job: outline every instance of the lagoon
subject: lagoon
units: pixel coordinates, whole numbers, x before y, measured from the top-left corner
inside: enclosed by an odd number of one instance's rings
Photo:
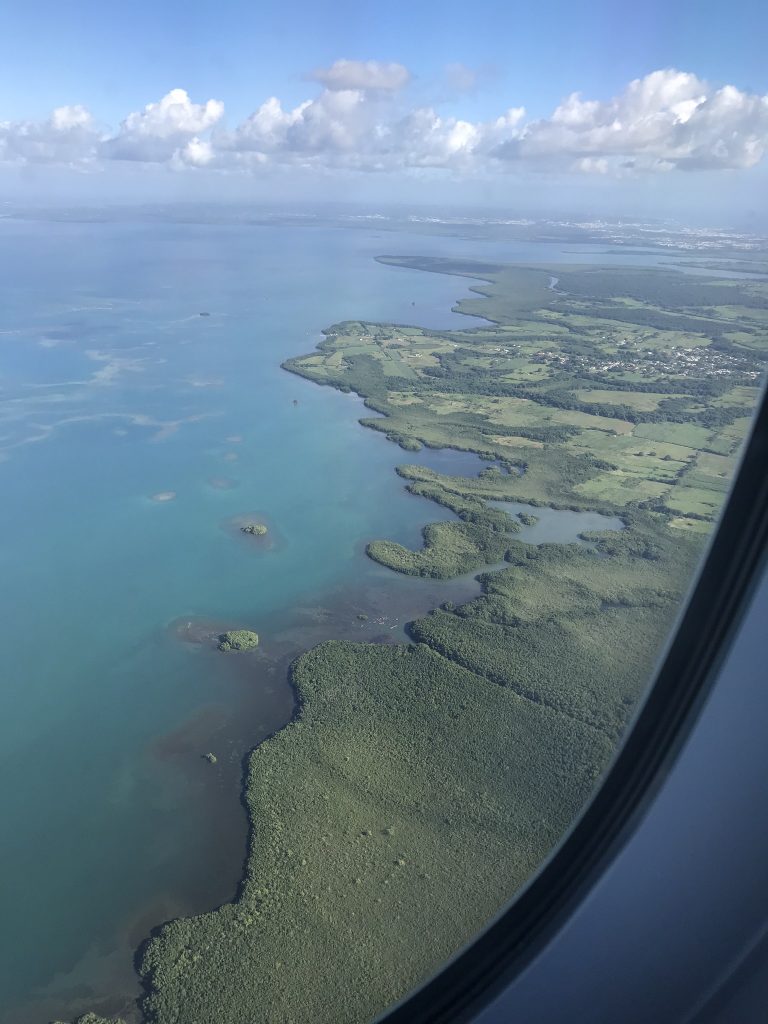
[[[590,542],[583,539],[582,534],[600,531],[617,531],[625,528],[621,518],[589,511],[578,511],[535,506],[524,503],[509,501],[490,501],[489,505],[502,509],[515,518],[520,514],[537,516],[538,522],[532,525],[521,525],[515,539],[532,544],[557,543],[557,544],[580,543],[588,546]]]

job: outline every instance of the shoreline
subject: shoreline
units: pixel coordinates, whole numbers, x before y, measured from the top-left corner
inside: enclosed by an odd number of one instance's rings
[[[490,662],[485,664],[478,653],[465,645],[461,650],[456,646],[448,628],[453,621],[454,603],[449,599],[444,603],[452,606],[443,610],[439,602],[425,611],[418,612],[400,627],[407,635],[394,644],[378,638],[358,635],[363,631],[358,627],[356,636],[328,640],[328,620],[318,620],[313,628],[324,635],[315,639],[316,646],[303,646],[292,655],[285,680],[294,695],[294,704],[291,716],[285,724],[247,749],[243,756],[240,792],[241,803],[245,807],[248,832],[244,869],[235,898],[222,904],[218,909],[191,919],[175,918],[153,928],[136,953],[136,964],[144,992],[144,1013],[157,1014],[161,1006],[179,1005],[172,1000],[181,998],[175,991],[176,982],[165,979],[158,985],[158,971],[169,957],[178,956],[178,948],[193,948],[200,932],[207,943],[213,934],[236,944],[242,940],[236,937],[241,922],[261,913],[261,890],[253,888],[258,881],[269,889],[273,883],[280,887],[287,876],[271,869],[264,872],[263,861],[274,855],[276,840],[269,815],[258,814],[273,807],[263,789],[266,784],[259,774],[274,772],[276,765],[290,769],[294,768],[288,753],[300,759],[306,755],[306,740],[299,740],[298,735],[326,729],[324,719],[316,721],[317,707],[327,696],[311,674],[312,666],[321,679],[324,664],[371,665],[375,674],[379,665],[391,665],[393,653],[417,666],[431,664],[430,659],[435,659],[445,673],[453,676],[457,687],[465,687],[467,678],[471,678],[490,702],[513,700],[514,714],[507,724],[512,730],[514,717],[530,715],[535,727],[530,733],[529,742],[534,741],[536,758],[545,757],[548,741],[536,739],[539,728],[548,728],[556,720],[558,729],[568,729],[567,735],[582,744],[585,736],[590,736],[596,749],[586,763],[579,762],[579,771],[572,773],[573,790],[559,796],[563,802],[556,807],[554,834],[549,834],[542,848],[548,849],[556,838],[561,816],[566,823],[578,809],[580,802],[591,790],[592,783],[586,785],[586,778],[594,779],[606,755],[613,747],[638,688],[637,670],[624,692],[620,683],[615,692],[610,691],[610,699],[624,705],[623,711],[614,709],[598,686],[583,704],[566,690],[562,693],[556,684],[546,689],[535,673],[532,681],[517,680],[500,657],[498,666],[491,663],[498,652],[491,646],[485,653]],[[538,585],[544,594],[553,594],[567,612],[570,600],[576,600],[569,589],[572,585],[568,573],[575,572],[577,579],[584,577],[589,600],[596,600],[595,610],[603,629],[607,621],[616,621],[622,629],[640,624],[640,641],[644,630],[652,637],[658,635],[665,621],[669,602],[676,595],[669,589],[664,597],[653,597],[653,587],[661,594],[665,592],[658,581],[667,578],[684,579],[688,568],[688,561],[697,551],[695,544],[689,545],[681,539],[675,551],[676,538],[663,534],[671,516],[654,516],[654,512],[638,508],[628,512],[601,499],[584,497],[581,507],[601,515],[609,511],[621,517],[625,527],[620,536],[591,532],[590,543],[594,542],[600,557],[591,564],[584,560],[592,557],[571,542],[549,545],[554,550],[530,555],[522,551],[520,542],[510,538],[504,542],[508,548],[503,561],[480,563],[463,575],[447,572],[444,584],[445,588],[468,576],[479,583],[474,596],[465,597],[466,602],[480,607],[503,597],[497,569],[506,568],[505,577],[526,581],[536,594]],[[465,514],[475,514],[472,501],[479,500],[481,505],[492,499],[486,491],[492,490],[490,483],[485,487],[476,479],[433,473],[405,477],[421,487],[411,489],[412,494],[442,504],[435,494],[453,493],[454,512],[463,522]],[[283,905],[296,900],[293,891],[281,895],[283,902],[275,904],[274,912],[259,929],[259,941],[276,943],[275,948],[282,948],[280,927],[293,911]],[[568,487],[560,480],[555,482],[565,494],[562,503],[553,501],[548,491],[544,497],[520,497],[513,492],[515,482],[511,480],[505,485],[506,495],[497,500],[517,502],[533,507],[574,508],[568,498]],[[631,570],[637,575],[631,578],[634,585],[650,595],[627,600],[621,591],[615,605],[605,604],[604,593],[614,592],[600,581],[603,577],[614,586],[621,572]],[[362,400],[366,408],[376,408],[369,404],[369,395],[348,384],[342,385],[333,380],[319,380],[296,369],[299,360],[305,357],[288,359],[281,367],[315,383],[327,384],[339,391],[349,393]],[[525,616],[529,616],[535,628],[542,611],[536,605],[535,593],[528,604],[521,602],[519,609],[524,621],[515,623],[514,627],[524,636]],[[436,449],[451,448],[459,452],[488,456],[490,450],[474,447],[468,437],[466,445],[430,443],[417,439],[427,447]],[[529,490],[536,487],[536,474],[542,461],[535,451],[531,455],[532,470],[526,463],[522,486]],[[207,967],[188,971],[184,985],[205,986]],[[374,559],[388,575],[401,580],[414,578],[402,575],[408,571],[381,560]],[[411,986],[421,975],[404,977],[405,967],[397,961],[399,991]],[[337,324],[325,330],[312,355],[322,352]],[[381,686],[383,706],[388,707],[389,680],[383,679],[371,685]],[[455,943],[457,936],[448,930],[447,936],[435,933],[435,942]],[[586,611],[582,611],[583,628],[592,627],[592,607],[588,605]],[[648,585],[644,581],[651,571],[644,560],[661,562]],[[483,901],[478,901],[466,918],[472,922],[482,911]],[[511,876],[519,880],[526,877],[526,865],[519,865]],[[304,820],[300,816],[291,822],[298,834],[303,835]],[[485,630],[490,630],[489,622],[478,615],[476,621]],[[549,636],[557,620],[546,621],[545,634]],[[470,316],[492,323],[500,322],[467,311]],[[494,521],[488,514],[483,522],[485,530],[496,528],[488,525]],[[339,729],[348,721],[350,714],[339,715]],[[562,573],[567,585],[559,590],[556,582]],[[527,840],[537,849],[543,838],[538,834],[536,840]],[[474,879],[464,879],[463,883],[470,893]],[[382,996],[373,989],[369,999],[374,1002]],[[358,904],[368,909],[368,903],[357,896]],[[493,886],[488,886],[487,892],[493,904]],[[547,676],[547,663],[537,667]],[[398,857],[397,864],[408,862],[407,856]],[[641,677],[645,671],[642,661],[638,659]],[[547,449],[557,449],[558,443],[553,440]],[[370,427],[372,423],[358,420],[359,425]],[[579,602],[584,602],[584,596],[575,591]],[[459,740],[472,739],[470,731]],[[424,540],[428,539],[428,524],[424,529]],[[373,324],[369,326],[381,328],[392,325]],[[440,912],[440,906],[428,908],[433,912]],[[536,793],[536,786],[530,782],[531,793]],[[529,825],[526,817],[521,835]],[[322,994],[315,994],[312,998],[322,1000]],[[333,674],[326,679],[326,685],[334,678]],[[277,799],[283,794],[278,785]],[[591,575],[600,583],[593,585]],[[555,291],[550,283],[547,287],[550,292]],[[578,665],[575,670],[577,677],[581,669]],[[485,691],[486,683],[494,689]],[[361,699],[370,696],[366,690]],[[289,879],[295,879],[295,874],[289,873]],[[448,525],[456,525],[455,517]],[[544,743],[540,750],[535,743]],[[161,1001],[171,998],[168,1005]],[[186,987],[181,992],[187,998]],[[481,299],[489,297],[480,292]],[[231,1019],[225,1015],[221,1022]],[[339,634],[331,631],[332,638]],[[523,811],[528,814],[527,803]],[[437,578],[430,583],[437,585]]]
[[[261,806],[263,782],[262,778],[266,765],[273,764],[276,757],[284,770],[295,770],[295,760],[281,760],[281,751],[286,751],[285,757],[290,758],[288,751],[301,762],[302,755],[306,756],[306,741],[302,744],[298,737],[313,727],[313,710],[317,701],[322,701],[327,695],[323,691],[317,692],[317,676],[306,676],[306,665],[315,663],[322,664],[324,658],[331,658],[333,665],[347,657],[375,660],[373,664],[388,663],[387,650],[401,652],[403,657],[418,658],[423,657],[418,652],[427,651],[426,658],[447,658],[446,665],[452,665],[451,672],[478,671],[463,655],[458,657],[443,646],[443,642],[437,637],[430,639],[428,626],[440,605],[433,605],[432,610],[427,610],[425,617],[411,619],[405,625],[405,643],[400,643],[396,646],[372,642],[354,644],[352,649],[345,646],[349,641],[325,641],[314,647],[306,648],[291,661],[288,674],[288,682],[295,695],[294,710],[289,722],[270,738],[270,742],[257,744],[244,756],[241,798],[246,808],[248,825],[248,846],[244,874],[235,899],[215,912],[199,920],[199,925],[189,921],[179,920],[153,930],[151,938],[142,946],[137,962],[145,992],[145,1011],[152,1013],[152,1008],[162,996],[156,983],[156,971],[163,962],[164,957],[177,955],[172,952],[176,942],[181,940],[186,948],[192,938],[187,938],[191,929],[206,932],[210,929],[214,935],[223,925],[218,922],[230,921],[233,915],[246,915],[250,918],[259,903],[259,899],[254,903],[253,894],[256,881],[269,887],[281,884],[281,873],[274,875],[277,866],[266,869],[262,863],[265,857],[269,860],[271,850],[276,842],[276,835],[257,808]],[[493,547],[484,555],[474,557],[475,564],[468,567],[473,577],[480,575],[480,596],[469,599],[470,603],[487,598],[491,587],[490,580],[494,577],[493,569],[498,568],[500,556],[504,558],[505,547]],[[563,817],[558,829],[568,823],[591,787],[581,790],[585,783],[580,771],[574,771],[572,783],[578,796],[561,795],[559,814]],[[438,505],[447,505],[456,515],[449,525],[454,524],[458,516],[459,530],[466,510],[471,510],[473,505],[465,500],[451,497],[444,492],[431,492],[418,489],[411,483],[411,493],[436,501]],[[567,707],[561,704],[560,698],[548,698],[541,708],[541,699],[531,687],[524,687],[517,691],[537,721],[542,712],[549,713],[548,709],[563,712]],[[375,994],[380,984],[380,978],[370,994],[363,995],[363,1001],[380,1008],[397,995],[410,988],[417,979],[403,980],[401,964],[398,974],[399,980],[395,991],[386,996]],[[362,399],[366,408],[377,407],[370,400],[370,395],[360,389],[353,380],[349,385],[335,380],[327,382],[338,390],[351,392]],[[498,896],[491,899],[485,911],[479,911],[484,904],[478,899],[469,919],[473,921],[471,930],[475,929],[500,901]],[[568,714],[569,729],[575,738],[580,735],[579,729],[590,728],[590,712],[586,711],[574,717]],[[494,513],[481,500],[478,507],[483,509],[483,522],[489,525],[496,523],[491,529],[499,529],[498,519],[494,520]],[[592,740],[598,765],[606,759],[607,752],[601,746],[596,732]],[[498,691],[499,698],[504,691],[496,685],[502,681],[496,672],[488,670],[485,674],[489,685]],[[480,455],[489,455],[488,449],[472,445],[468,438],[466,445],[455,449]],[[335,325],[323,331],[323,337],[314,350],[321,353],[331,341],[330,335],[334,330]],[[273,925],[279,937],[281,924],[289,913],[287,908],[275,911],[278,916]],[[462,941],[452,928],[447,933],[448,948],[455,949]],[[430,532],[438,528],[433,525],[425,525],[422,532],[426,551],[430,540]],[[457,566],[429,574],[455,578]],[[543,842],[539,840],[532,844],[536,850],[541,842],[543,852],[553,844],[555,836],[551,836]],[[298,364],[293,359],[281,364],[288,372],[297,372]],[[541,757],[550,742],[543,738],[537,749],[535,760]],[[334,721],[338,718],[338,727],[342,728],[346,717],[338,708]],[[383,562],[388,571],[400,567],[376,557],[374,561]],[[457,486],[472,482],[464,478],[444,478],[440,480],[453,479]],[[297,825],[297,832],[301,835],[308,821],[300,819]],[[431,968],[424,963],[417,973],[422,976]],[[446,935],[436,935],[437,944],[446,943]],[[518,880],[518,885],[533,866],[523,871]],[[594,511],[604,511],[603,503],[597,502],[598,508]],[[444,607],[453,609],[454,604],[449,600]],[[389,545],[407,553],[408,549],[404,549],[397,545]],[[328,876],[328,882],[332,884],[333,870]],[[464,737],[465,742],[471,739],[471,732]],[[435,444],[431,446],[438,450],[444,445]],[[364,901],[362,907],[374,910]],[[595,767],[590,765],[589,774],[595,772]],[[493,892],[493,885],[488,885],[487,892]],[[509,886],[511,881],[508,876],[504,885]],[[289,903],[295,898],[285,894]],[[382,686],[385,693],[387,685],[382,679]],[[368,546],[365,553],[370,557],[371,550]],[[496,694],[491,694],[491,700],[497,700]],[[379,329],[381,325],[374,325],[373,330]],[[578,745],[582,744],[584,739],[578,739]],[[403,567],[400,572],[410,572]],[[323,631],[328,637],[328,631],[324,627]],[[335,677],[339,670],[332,670]],[[397,863],[406,863],[402,858]],[[443,954],[448,950],[443,945]],[[362,422],[363,427],[371,424]],[[531,783],[533,793],[536,787]],[[426,955],[434,955],[435,950]],[[541,505],[549,504],[542,500]],[[477,675],[478,683],[482,677]],[[197,980],[191,977],[189,981]]]
[[[369,637],[337,637],[337,631],[330,637],[316,638],[310,646],[299,646],[291,656],[284,675],[284,683],[290,690],[294,701],[291,716],[280,726],[246,749],[241,758],[240,770],[239,802],[244,811],[247,828],[246,847],[242,862],[242,872],[234,896],[208,912],[214,913],[229,905],[237,906],[243,898],[248,881],[248,867],[251,845],[259,839],[259,825],[251,812],[248,801],[248,786],[252,760],[266,743],[302,721],[306,704],[296,680],[296,674],[298,663],[318,645],[329,641],[356,642],[376,646],[388,646],[395,642],[412,648],[418,642],[411,633],[413,622],[445,602],[452,605],[454,596],[460,604],[484,593],[480,575],[501,568],[505,562],[479,567],[459,576],[443,580],[432,580],[419,582],[454,589],[450,584],[459,584],[462,591],[471,589],[474,593],[444,595],[444,602],[430,598],[426,603],[428,607],[404,616],[399,626],[400,636],[396,639]],[[135,951],[133,961],[143,995],[142,1001],[151,997],[153,990],[152,973],[142,971],[142,963],[152,945],[162,934],[165,928],[184,918],[174,917],[154,925]],[[469,447],[426,445],[434,451],[441,451],[444,447],[463,454],[475,455],[482,460],[483,452]],[[347,394],[368,409],[366,396],[352,389],[336,388],[342,394]],[[387,577],[396,588],[398,579],[413,582],[413,578],[386,569]],[[227,532],[232,533],[232,525],[238,517],[231,518],[220,525]],[[492,325],[492,320],[471,312],[463,314]],[[371,557],[366,547],[359,553],[367,562],[378,565]],[[319,350],[330,327],[322,331],[314,350]],[[284,362],[280,368],[307,380]],[[146,1014],[140,1010],[140,1021],[146,1020]],[[450,312],[463,312],[453,305]],[[366,427],[358,418],[357,425]]]
[[[215,696],[197,712],[179,722],[174,729],[154,739],[148,752],[166,762],[170,771],[202,776],[211,806],[217,806],[215,775],[222,767],[222,757],[214,770],[197,764],[197,755],[209,742],[188,741],[189,730],[207,732],[206,722],[222,714],[226,720],[221,745],[233,744],[240,749],[237,781],[229,791],[242,823],[238,848],[238,866],[234,887],[216,901],[176,908],[171,915],[152,914],[158,902],[152,902],[125,921],[120,933],[142,936],[127,947],[131,964],[121,976],[136,982],[136,997],[142,998],[146,991],[135,965],[149,940],[170,922],[210,913],[238,899],[243,885],[252,824],[246,801],[249,759],[255,751],[297,719],[301,710],[292,677],[292,665],[309,650],[329,639],[385,645],[411,642],[404,634],[404,624],[445,600],[465,601],[480,593],[476,572],[455,580],[419,580],[380,570],[359,548],[356,557],[373,570],[353,592],[344,583],[307,595],[306,607],[279,611],[269,616],[260,648],[255,652],[226,657],[214,651],[213,635],[232,625],[230,620],[201,619],[197,616],[183,616],[162,627],[171,642],[200,648],[204,657],[210,653],[212,666],[228,666],[220,677],[217,672],[216,687],[224,687],[225,704],[220,705]],[[247,698],[250,688],[263,686],[274,678],[278,692],[291,690],[292,714],[253,743],[253,713]],[[108,1016],[116,1012],[128,1024],[140,1024],[144,1015],[129,1014],[120,995],[112,1004],[103,999],[69,1009],[59,1000],[45,1009],[52,1018],[67,1020],[87,1010],[97,1009]],[[187,639],[178,630],[190,622],[194,628],[202,622],[199,638]],[[233,542],[249,546],[249,540],[232,533]],[[38,1018],[31,1007],[27,1021],[36,1024]],[[364,623],[355,618],[361,610],[370,616]],[[218,869],[218,858],[214,857],[210,870]],[[89,978],[103,972],[88,971]],[[149,929],[140,922],[153,921]]]

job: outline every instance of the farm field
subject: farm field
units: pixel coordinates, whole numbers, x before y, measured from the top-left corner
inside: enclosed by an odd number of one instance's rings
[[[667,516],[671,524],[680,515],[712,522],[721,508],[749,420],[747,413],[755,407],[768,350],[764,320],[768,306],[768,283],[690,276],[675,271],[620,268],[516,267],[442,259],[381,257],[382,262],[479,279],[471,288],[481,297],[464,299],[456,307],[459,312],[482,315],[494,325],[442,332],[392,325],[345,322],[329,329],[318,353],[288,361],[287,368],[322,383],[359,392],[375,415],[362,421],[409,449],[422,445],[474,450],[515,469],[514,496],[521,500],[568,502],[571,506],[614,511],[639,505]],[[556,458],[570,469],[556,491],[541,486],[543,464]],[[566,476],[580,477],[570,487]]]

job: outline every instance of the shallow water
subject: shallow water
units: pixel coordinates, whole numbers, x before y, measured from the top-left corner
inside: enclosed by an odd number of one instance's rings
[[[521,541],[532,544],[555,543],[580,543],[588,546],[589,542],[583,539],[582,534],[599,531],[616,531],[624,529],[625,525],[621,518],[592,512],[580,512],[572,510],[533,506],[529,504],[510,501],[492,501],[487,504],[502,509],[512,516],[517,517],[520,513],[535,515],[539,521],[531,526],[520,525],[520,531],[514,536]]]
[[[399,641],[405,623],[445,599],[464,600],[479,590],[473,578],[441,583],[399,577],[364,558],[364,545],[377,536],[418,546],[422,525],[451,513],[406,492],[393,466],[414,460],[459,475],[488,465],[465,453],[406,453],[356,422],[365,412],[360,401],[281,371],[281,360],[313,349],[322,328],[348,317],[467,328],[473,321],[448,311],[469,285],[461,279],[383,266],[371,258],[383,252],[565,261],[559,245],[489,245],[457,239],[308,228],[161,224],[50,224],[1,220],[0,343],[0,675],[0,877],[3,881],[3,936],[0,947],[0,1022],[34,1024],[94,1008],[134,1019],[133,951],[152,927],[173,916],[204,911],[233,896],[240,876],[247,828],[238,790],[244,753],[287,721],[294,707],[286,667],[297,652],[329,636]],[[249,626],[263,636],[257,657],[228,656],[179,636],[178,622]],[[248,544],[231,525],[256,510],[272,526],[272,544]]]
[[[404,452],[402,463],[424,466],[437,472],[448,475],[469,477],[476,476],[484,469],[494,467],[506,472],[499,462],[492,460],[485,460],[475,453],[448,448],[434,449],[424,447],[418,452]]]

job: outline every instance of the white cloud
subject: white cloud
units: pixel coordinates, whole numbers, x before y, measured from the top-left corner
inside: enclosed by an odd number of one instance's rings
[[[128,135],[147,136],[166,138],[182,133],[199,133],[210,127],[220,120],[224,112],[224,105],[221,101],[210,99],[204,104],[192,103],[185,89],[177,88],[167,93],[159,102],[147,104],[143,111],[130,113],[121,124],[121,133]]]
[[[127,115],[114,135],[100,131],[88,110],[81,106],[60,107],[44,122],[0,122],[0,162],[65,164],[81,167],[105,167],[111,159],[165,164],[174,167],[255,173],[267,166],[295,165],[319,169],[399,172],[429,168],[448,170],[463,175],[498,173],[519,168],[603,175],[709,169],[746,169],[760,162],[768,145],[768,96],[746,93],[731,85],[715,87],[689,73],[662,69],[630,83],[619,95],[607,100],[585,98],[577,92],[565,98],[549,117],[526,122],[525,108],[518,105],[487,121],[466,121],[429,106],[408,107],[400,90],[408,82],[409,72],[401,65],[372,62],[339,61],[313,75],[326,86],[313,98],[287,109],[276,96],[268,99],[232,131],[223,127],[224,104],[214,99],[195,104],[183,89],[174,89],[158,101]]]
[[[20,164],[43,163],[60,164],[83,168],[95,161],[100,136],[91,114],[83,106],[63,106],[55,109],[48,120],[41,122],[0,122],[0,163],[13,163]]]
[[[396,91],[403,88],[411,80],[411,75],[406,67],[398,63],[385,63],[377,61],[357,61],[341,59],[337,61],[329,68],[315,70],[309,77],[319,82],[330,90]]]
[[[302,119],[305,110],[310,104],[310,100],[290,111],[285,111],[277,97],[272,97],[267,100],[239,126],[234,140],[237,144],[231,147],[246,150],[258,150],[275,151],[285,145],[288,130]]]
[[[460,164],[471,156],[480,139],[482,129],[470,122],[448,117],[442,117],[432,108],[421,108],[415,110],[394,124],[383,139],[382,152],[389,166],[422,167],[443,167]]]
[[[632,158],[636,169],[714,169],[751,167],[761,159],[768,140],[768,97],[744,93],[730,85],[715,90],[694,75],[673,70],[660,70],[631,82],[620,95],[607,101],[583,100],[579,93],[571,94],[549,118],[530,123],[516,136],[501,144],[494,154],[501,159],[546,164],[573,158],[607,161],[609,167]]]
[[[326,162],[333,165],[340,160],[354,164],[370,154],[377,128],[376,112],[379,106],[373,101],[367,100],[364,91],[348,89],[336,91],[324,90],[317,99],[305,102],[287,111],[275,97],[268,99],[230,135],[220,138],[221,149],[236,152],[256,152],[275,161],[307,163]]]
[[[315,99],[286,111],[275,97],[269,99],[230,135],[219,139],[220,148],[231,153],[258,152],[267,161],[368,170],[387,171],[410,168],[465,166],[480,152],[489,150],[508,134],[524,116],[524,108],[514,108],[491,123],[475,123],[439,114],[433,107],[419,107],[407,112],[382,97],[371,97],[363,90],[324,91]]]
[[[178,166],[203,167],[207,166],[215,160],[215,151],[210,141],[202,140],[195,136],[187,142],[185,146],[174,153],[174,163]]]
[[[605,158],[589,157],[583,157],[574,162],[573,169],[586,174],[593,174],[604,175],[608,173],[610,168],[608,162]]]
[[[54,130],[61,132],[79,128],[90,128],[93,124],[93,118],[89,111],[84,107],[80,105],[64,106],[54,109],[51,116],[50,123]]]
[[[224,105],[220,100],[210,99],[203,104],[193,103],[185,89],[177,88],[167,93],[159,102],[147,104],[142,111],[132,112],[122,122],[118,133],[104,142],[103,151],[106,158],[155,162],[163,162],[174,158],[177,152],[189,136],[195,136],[209,129],[220,121],[224,113]]]

